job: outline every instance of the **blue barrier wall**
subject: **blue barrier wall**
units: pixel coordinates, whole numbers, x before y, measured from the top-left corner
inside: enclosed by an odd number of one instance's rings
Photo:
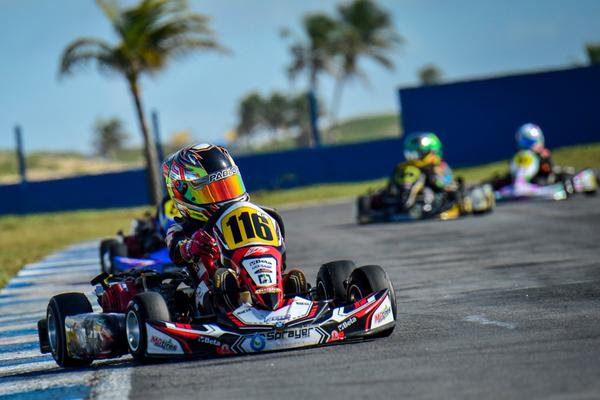
[[[529,74],[400,90],[404,131],[430,130],[438,133],[444,144],[445,157],[451,165],[471,165],[508,158],[514,153],[514,131],[520,124],[531,121],[542,125],[550,148],[600,140],[600,66],[533,74]],[[361,181],[386,176],[402,157],[402,141],[397,138],[363,143],[236,157],[248,191],[292,187],[318,183]],[[37,212],[97,208],[124,207],[149,204],[145,170],[133,170],[124,172],[30,183],[0,186],[0,214],[20,214]]]
[[[252,191],[280,188],[287,188],[317,183],[358,181],[378,178],[388,174],[398,160],[402,158],[402,142],[399,138],[339,146],[331,146],[314,149],[301,149],[284,152],[252,155],[235,157],[242,173],[247,190]],[[51,211],[135,206],[148,204],[149,200],[145,170],[132,170],[125,172],[76,177],[57,180],[0,186],[0,214],[20,214]]]
[[[131,171],[85,176],[55,180],[0,186],[0,214],[22,214],[39,212],[100,208],[125,207],[149,204],[146,170],[133,170]]]
[[[445,157],[451,165],[473,165],[508,158],[515,152],[514,132],[522,123],[533,122],[542,127],[549,148],[600,141],[600,66],[548,72],[529,74],[414,88],[400,89],[399,93],[401,102],[404,132],[428,130],[437,133],[444,144]]]

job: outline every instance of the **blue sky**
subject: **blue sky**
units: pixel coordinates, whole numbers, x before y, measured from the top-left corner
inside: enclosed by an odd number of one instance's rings
[[[397,69],[389,71],[369,62],[362,64],[369,77],[368,85],[357,80],[346,87],[341,107],[341,117],[398,110],[397,87],[417,84],[416,71],[426,63],[436,63],[443,71],[446,79],[455,80],[520,71],[565,67],[585,62],[584,42],[600,42],[600,0],[379,0],[379,4],[392,13],[397,30],[405,39],[405,44],[393,57]],[[26,150],[66,150],[91,151],[92,127],[97,117],[120,117],[131,134],[130,144],[140,143],[132,102],[125,84],[119,77],[100,75],[93,67],[61,80],[57,80],[58,60],[63,48],[76,37],[93,36],[113,41],[114,37],[110,27],[93,0],[0,0],[0,149],[14,147],[13,128],[17,122],[23,127]],[[166,71],[155,77],[143,80],[143,99],[147,110],[157,109],[160,113],[163,138],[168,138],[173,131],[189,130],[197,141],[220,141],[226,131],[235,126],[238,100],[246,93],[255,90],[265,93],[303,89],[307,83],[302,79],[291,85],[286,76],[285,67],[289,61],[286,42],[279,37],[280,28],[287,27],[299,34],[301,17],[306,13],[320,11],[333,13],[339,1],[313,0],[190,0],[191,9],[212,16],[212,26],[222,43],[233,51],[231,55],[199,54],[172,63]],[[320,97],[329,104],[333,90],[331,78],[322,78]]]

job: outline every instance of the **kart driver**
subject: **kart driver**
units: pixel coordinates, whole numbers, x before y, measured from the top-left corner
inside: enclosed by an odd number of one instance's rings
[[[503,187],[512,184],[524,184],[531,183],[539,185],[543,185],[554,183],[555,178],[554,173],[554,165],[551,159],[551,155],[550,150],[545,147],[545,142],[543,133],[540,127],[532,123],[527,123],[518,128],[515,137],[519,150],[512,159],[510,167],[510,173],[505,176],[495,179],[492,183],[494,190],[498,190]]]
[[[404,156],[408,162],[398,164],[393,171],[389,184],[390,191],[401,186],[403,174],[403,170],[407,164],[418,167],[426,176],[426,185],[436,192],[452,192],[456,190],[456,184],[454,180],[452,171],[448,165],[443,159],[442,144],[439,138],[434,133],[428,132],[416,132],[407,136],[404,142]]]
[[[220,256],[216,240],[205,228],[206,222],[222,207],[234,202],[247,201],[249,196],[245,189],[240,172],[234,161],[225,148],[208,144],[200,144],[181,149],[169,157],[162,166],[168,192],[182,216],[181,218],[175,218],[175,223],[169,228],[165,239],[171,258],[177,265],[188,268],[196,282],[196,303],[200,312],[209,312],[206,308],[207,295],[213,290],[220,291],[211,283],[217,269]],[[274,210],[262,207],[277,222],[283,236],[285,236],[282,219]]]

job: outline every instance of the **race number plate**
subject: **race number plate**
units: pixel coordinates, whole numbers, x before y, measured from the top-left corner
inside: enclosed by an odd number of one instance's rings
[[[280,246],[280,240],[276,222],[272,217],[256,206],[251,203],[246,202],[242,202],[233,206],[224,213],[219,219],[216,226],[222,233],[227,248],[231,250],[250,245]]]

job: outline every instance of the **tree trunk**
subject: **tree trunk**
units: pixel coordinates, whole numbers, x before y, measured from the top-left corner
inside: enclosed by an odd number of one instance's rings
[[[337,130],[338,116],[341,103],[341,99],[343,90],[344,82],[345,81],[343,77],[338,77],[335,82],[333,95],[330,113],[330,121],[329,132],[334,139],[337,135]]]
[[[158,206],[163,198],[162,184],[159,169],[159,162],[153,137],[150,134],[147,125],[143,108],[141,102],[137,77],[128,77],[130,88],[134,101],[139,124],[144,140],[144,151],[146,163],[150,200],[153,205]]]

